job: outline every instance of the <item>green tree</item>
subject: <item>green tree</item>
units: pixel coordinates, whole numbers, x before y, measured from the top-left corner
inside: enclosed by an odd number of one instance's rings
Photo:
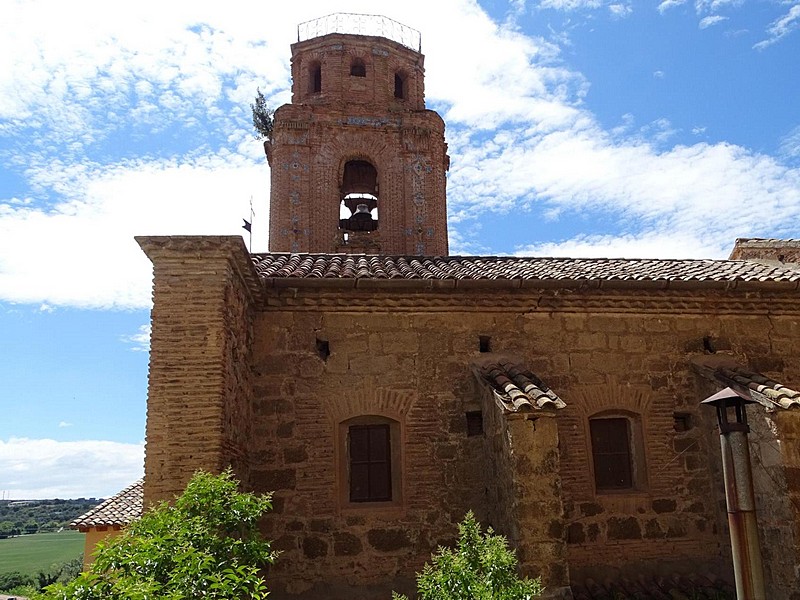
[[[34,534],[38,532],[39,528],[39,524],[35,520],[31,519],[24,524],[24,530],[26,534]]]
[[[0,538],[9,537],[13,535],[15,530],[14,523],[10,521],[0,521]]]
[[[257,87],[257,94],[254,101],[251,105],[253,125],[257,133],[257,138],[271,140],[273,129],[273,117],[274,111],[268,107],[266,99],[262,92]]]
[[[514,552],[508,548],[505,537],[494,534],[491,528],[483,533],[471,510],[459,526],[459,540],[455,549],[441,548],[432,556],[432,564],[426,564],[417,577],[419,600],[529,600],[540,595],[543,590],[539,580],[520,578],[517,573],[517,560]],[[393,600],[408,600],[405,596],[393,593]]]
[[[265,598],[267,591],[260,570],[276,558],[269,542],[262,539],[258,527],[259,518],[271,508],[270,496],[237,492],[238,482],[229,470],[217,476],[202,472],[196,473],[181,496],[172,504],[162,503],[131,524],[121,535],[98,547],[93,564],[88,571],[67,584],[57,583],[48,587],[38,600],[175,600],[191,598],[246,600]]]

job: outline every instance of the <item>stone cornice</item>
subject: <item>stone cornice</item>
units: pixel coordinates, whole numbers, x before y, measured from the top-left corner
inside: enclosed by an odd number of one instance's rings
[[[363,278],[312,278],[260,277],[264,288],[280,288],[331,290],[405,291],[470,290],[494,290],[501,292],[508,290],[564,290],[568,292],[579,291],[641,291],[647,293],[654,291],[666,291],[689,292],[693,291],[754,292],[785,292],[800,291],[800,281],[775,281],[665,280],[633,280],[611,279],[580,280],[562,279],[555,280],[505,279],[389,279]]]
[[[800,295],[780,291],[703,290],[623,289],[504,289],[487,285],[470,288],[448,289],[433,282],[429,288],[421,290],[402,281],[392,290],[385,288],[356,288],[324,285],[329,280],[318,280],[322,285],[267,288],[261,310],[326,310],[363,312],[369,311],[413,312],[422,310],[431,312],[446,311],[478,312],[483,311],[534,312],[584,312],[719,315],[730,314],[765,315],[788,314],[800,315]]]
[[[228,261],[253,304],[258,306],[265,301],[264,290],[255,271],[248,251],[241,236],[136,236],[135,239],[155,267],[177,260],[180,262],[180,270],[191,272],[191,261],[204,260],[215,258],[222,258]]]

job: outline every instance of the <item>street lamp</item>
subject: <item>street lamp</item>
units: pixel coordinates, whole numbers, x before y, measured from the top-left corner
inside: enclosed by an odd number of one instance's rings
[[[739,394],[729,387],[703,400],[702,404],[716,407],[719,428],[725,488],[737,598],[741,600],[766,600],[763,571],[758,535],[750,457],[747,436],[749,432],[746,413],[746,404],[754,401]]]

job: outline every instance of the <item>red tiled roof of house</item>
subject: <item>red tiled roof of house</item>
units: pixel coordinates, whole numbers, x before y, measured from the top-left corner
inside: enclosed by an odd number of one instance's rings
[[[683,260],[643,259],[595,259],[479,256],[454,256],[438,257],[326,254],[284,254],[267,253],[250,255],[260,279],[368,279],[431,280],[501,280],[552,281],[711,282],[793,282],[800,287],[800,270],[784,267],[769,266],[750,261],[689,259]]]
[[[142,515],[143,509],[143,479],[141,479],[101,503],[73,521],[69,526],[83,531],[92,527],[125,526]]]

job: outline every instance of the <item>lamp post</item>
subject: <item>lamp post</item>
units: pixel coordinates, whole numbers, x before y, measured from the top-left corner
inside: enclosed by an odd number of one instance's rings
[[[736,590],[738,600],[766,600],[763,571],[758,535],[750,457],[747,436],[749,432],[745,404],[755,402],[738,394],[729,387],[703,400],[701,404],[715,406],[719,425],[722,460]]]

